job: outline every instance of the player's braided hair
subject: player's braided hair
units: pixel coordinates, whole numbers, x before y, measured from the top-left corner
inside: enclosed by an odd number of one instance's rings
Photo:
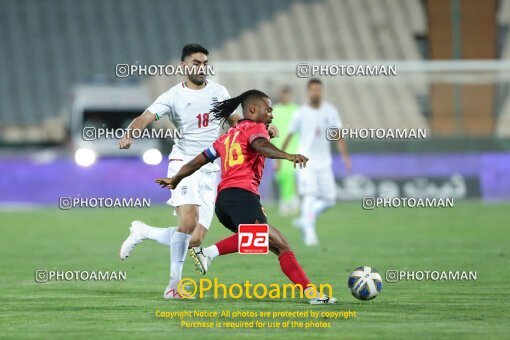
[[[220,119],[223,125],[228,118],[235,110],[241,103],[243,109],[246,102],[254,98],[269,98],[268,95],[263,92],[258,90],[253,89],[244,92],[238,96],[219,102],[213,104],[213,109],[209,112],[212,113],[215,119]]]

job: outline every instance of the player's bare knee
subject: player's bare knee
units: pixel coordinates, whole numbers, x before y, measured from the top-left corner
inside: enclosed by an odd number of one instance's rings
[[[180,219],[178,229],[177,228],[178,231],[183,233],[192,234],[196,227],[197,226],[198,216],[196,218],[192,215],[188,215]]]
[[[180,232],[188,234],[192,234],[196,227],[198,223],[198,206],[187,206],[181,206],[177,207],[177,212],[179,220],[179,226],[177,230]]]
[[[191,234],[192,234],[197,224],[192,222],[186,223],[185,222],[180,224],[177,230],[182,233]]]

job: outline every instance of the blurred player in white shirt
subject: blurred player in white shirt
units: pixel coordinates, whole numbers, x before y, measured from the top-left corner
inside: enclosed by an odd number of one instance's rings
[[[336,200],[336,186],[332,166],[331,144],[327,137],[327,128],[342,128],[341,117],[335,107],[323,100],[324,87],[321,81],[317,79],[311,79],[308,83],[308,103],[300,107],[294,114],[291,121],[288,134],[281,149],[285,150],[293,135],[299,135],[298,153],[307,155],[310,159],[307,167],[298,171],[298,190],[302,198],[301,205],[301,216],[296,222],[297,226],[301,228],[305,245],[318,245],[318,239],[315,227],[317,216],[326,209],[334,205]],[[351,163],[345,142],[341,137],[336,143],[347,172],[351,170]]]
[[[226,100],[230,98],[226,88],[210,80],[206,80],[205,67],[208,61],[208,50],[198,44],[187,44],[183,49],[181,58],[182,66],[195,67],[196,73],[187,75],[186,79],[158,97],[153,104],[149,106],[143,114],[133,120],[129,127],[131,129],[144,129],[152,122],[166,116],[172,121],[176,128],[182,130],[182,138],[177,138],[169,158],[168,177],[173,177],[181,167],[212,144],[219,136],[220,122],[209,117],[209,112],[214,102]],[[161,228],[149,226],[139,221],[132,222],[129,236],[123,243],[119,254],[122,259],[126,259],[143,239],[151,239],[170,247],[170,282],[164,293],[164,299],[181,298],[177,290],[177,285],[180,280],[188,246],[199,246],[209,229],[214,212],[218,166],[214,164],[209,164],[181,182],[171,193],[171,197],[167,203],[175,208],[178,220],[179,227]],[[129,148],[132,142],[131,136],[126,136],[119,143],[120,148]],[[239,118],[234,112],[227,121],[233,126]]]

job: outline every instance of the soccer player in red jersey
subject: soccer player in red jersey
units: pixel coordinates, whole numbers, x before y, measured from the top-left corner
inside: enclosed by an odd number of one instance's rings
[[[174,177],[170,178],[157,179],[156,182],[164,188],[174,189],[182,179],[192,174],[203,166],[214,161],[217,157],[221,158],[222,177],[218,189],[218,194],[215,206],[216,215],[221,223],[235,234],[203,250],[194,248],[190,250],[200,271],[205,274],[213,258],[219,255],[234,253],[238,251],[238,226],[242,224],[267,223],[267,219],[260,201],[258,189],[262,176],[265,158],[284,159],[292,162],[301,168],[306,166],[308,158],[299,154],[289,154],[279,149],[270,143],[267,128],[273,119],[271,101],[267,95],[257,90],[249,90],[238,96],[215,104],[211,112],[215,118],[225,120],[238,106],[242,104],[243,118],[225,134],[220,137],[209,147],[191,161],[182,167]],[[294,283],[301,286],[305,291],[310,284],[308,277],[298,262],[286,239],[279,230],[272,226],[269,229],[269,249],[278,256],[281,268],[287,277]],[[307,293],[311,304],[327,304],[336,303],[336,299],[316,292],[312,294]]]

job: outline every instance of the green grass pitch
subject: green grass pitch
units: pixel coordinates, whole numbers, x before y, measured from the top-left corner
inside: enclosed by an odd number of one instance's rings
[[[509,205],[466,202],[447,209],[424,209],[414,208],[362,210],[359,204],[339,204],[319,218],[318,227],[321,246],[313,248],[303,247],[298,231],[290,226],[290,219],[279,217],[274,209],[268,209],[270,223],[280,228],[287,236],[299,260],[313,282],[331,283],[339,303],[334,306],[311,306],[299,299],[282,300],[214,299],[210,296],[196,301],[166,301],[161,298],[168,279],[169,249],[152,241],[144,241],[127,261],[120,261],[118,257],[119,246],[128,233],[129,221],[139,219],[149,224],[163,226],[177,223],[169,208],[161,206],[148,209],[86,209],[67,211],[51,208],[20,212],[1,212],[0,338],[168,338],[188,336],[195,338],[344,338],[348,339],[385,338],[507,338],[510,331],[509,256]],[[330,320],[331,329],[224,329],[182,329],[179,320],[156,318],[155,311],[222,311],[303,311],[309,310],[356,311],[356,318]],[[477,270],[477,281],[410,281],[384,284],[382,294],[371,302],[358,301],[351,296],[347,288],[347,279],[351,270],[360,265],[374,266],[383,276],[386,269],[417,270]],[[234,254],[215,259],[208,277],[216,277],[223,283],[243,283],[246,279],[253,283],[287,283],[274,255],[241,255]],[[106,282],[56,281],[40,284],[35,283],[34,273],[36,269],[59,270],[127,270],[127,280]],[[209,244],[231,234],[215,220],[205,243]],[[183,276],[199,279],[188,256]],[[260,319],[267,322],[284,320]]]

